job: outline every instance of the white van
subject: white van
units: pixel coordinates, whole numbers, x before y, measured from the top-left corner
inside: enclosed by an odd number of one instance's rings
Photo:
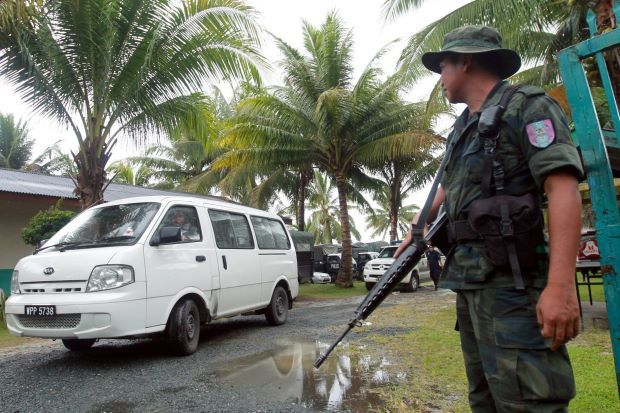
[[[284,324],[298,291],[298,277],[295,251],[287,230],[278,215],[213,198],[182,196],[154,196],[120,200],[92,207],[78,215],[33,254],[20,260],[14,270],[10,296],[6,303],[7,324],[12,335],[60,339],[69,350],[83,350],[91,347],[98,338],[135,338],[158,333],[166,335],[174,352],[181,355],[192,354],[197,348],[201,325],[212,320],[244,314],[264,314],[270,325]]]

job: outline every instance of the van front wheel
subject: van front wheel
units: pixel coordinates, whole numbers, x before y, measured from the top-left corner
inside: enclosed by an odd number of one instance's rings
[[[417,271],[413,270],[411,274],[410,281],[402,287],[401,291],[406,292],[416,292],[419,286],[419,276]]]
[[[62,339],[63,345],[68,349],[72,351],[84,351],[90,349],[93,345],[97,339]]]
[[[186,299],[176,305],[172,312],[168,328],[168,335],[173,353],[183,356],[194,353],[197,349],[200,333],[200,317],[199,310],[194,301],[190,299]]]
[[[268,323],[273,326],[280,325],[285,323],[287,319],[289,306],[289,299],[287,294],[285,290],[281,286],[277,286],[274,291],[270,302],[268,306],[265,310],[265,316]]]

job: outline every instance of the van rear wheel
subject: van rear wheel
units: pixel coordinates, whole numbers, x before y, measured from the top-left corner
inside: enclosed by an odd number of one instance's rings
[[[84,351],[90,349],[96,341],[96,339],[62,339],[63,345],[68,349],[72,351]]]
[[[199,309],[192,299],[187,299],[178,303],[173,310],[170,319],[168,329],[168,336],[170,343],[170,347],[174,354],[184,356],[194,353],[197,349],[200,333],[200,318]]]
[[[288,294],[286,292],[281,286],[277,286],[274,291],[270,302],[268,306],[265,310],[265,316],[268,323],[273,326],[284,324],[286,321],[288,316],[289,302]]]

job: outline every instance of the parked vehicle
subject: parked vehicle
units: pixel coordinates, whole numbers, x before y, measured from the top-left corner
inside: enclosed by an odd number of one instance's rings
[[[100,338],[127,338],[164,333],[176,354],[185,355],[195,352],[199,341],[200,325],[217,319],[249,313],[262,313],[271,326],[284,323],[298,291],[298,275],[295,252],[288,232],[277,215],[210,197],[158,196],[120,200],[89,208],[72,220],[32,255],[19,260],[13,273],[10,298],[6,302],[7,325],[13,335],[61,339],[69,350],[85,350]]]
[[[312,281],[310,282],[315,283],[321,284],[330,283],[331,281],[331,277],[329,274],[322,272],[314,272],[313,274]]]
[[[328,254],[326,260],[327,272],[331,277],[331,282],[335,282],[338,272],[340,268],[341,260],[341,253],[335,253],[333,254]],[[352,257],[352,262],[353,272],[354,276],[357,272],[357,265],[356,261]]]
[[[363,280],[363,273],[366,263],[378,257],[379,253],[377,252],[359,252],[358,255],[357,259],[356,259],[358,266],[357,276],[359,280]]]
[[[298,280],[300,284],[306,282],[311,282],[314,262],[314,250],[313,233],[291,230],[289,232],[295,248],[298,268]]]
[[[365,285],[367,290],[371,290],[374,285],[387,270],[395,260],[393,256],[399,246],[391,245],[383,248],[379,253],[378,257],[366,263],[363,270],[363,274]],[[418,289],[421,279],[424,281],[430,280],[430,273],[427,260],[424,255],[418,264],[401,282],[401,291],[413,292]]]

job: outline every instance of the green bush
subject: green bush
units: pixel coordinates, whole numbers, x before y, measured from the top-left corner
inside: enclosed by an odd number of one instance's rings
[[[36,246],[42,240],[48,239],[52,236],[61,228],[71,220],[76,214],[75,212],[68,210],[61,210],[61,200],[58,203],[47,210],[38,212],[30,221],[26,227],[22,231],[22,238],[26,244]]]

